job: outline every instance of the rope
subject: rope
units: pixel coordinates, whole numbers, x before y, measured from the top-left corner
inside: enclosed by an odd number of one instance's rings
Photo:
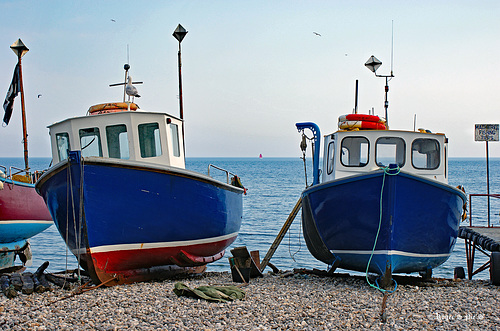
[[[298,243],[299,245],[298,250],[293,253],[292,254],[291,247],[291,231],[288,232],[289,244],[289,254],[293,261],[296,262],[297,262],[294,257],[297,254],[301,251],[302,245],[301,241],[301,237],[300,233],[302,233],[302,222],[300,222],[300,229],[298,237]]]
[[[73,220],[74,233],[76,234],[76,226],[74,210],[74,206],[73,187],[72,183],[71,166],[69,159],[67,160],[68,164],[67,173],[68,177],[67,194],[67,207],[66,232],[66,241],[68,248],[70,248],[69,243],[69,210],[70,212],[69,205],[69,196],[71,196],[71,208]],[[68,270],[68,249],[66,249],[66,270]],[[75,243],[78,247],[78,243],[75,237]],[[66,277],[65,280],[66,282]]]
[[[71,197],[71,208],[73,220],[73,224],[75,239],[75,248],[77,253],[78,269],[77,273],[79,282],[81,285],[81,276],[80,272],[81,254],[82,238],[81,240],[82,222],[83,198],[83,156],[80,163],[80,187],[79,216],[79,225],[77,230],[77,221],[75,211],[76,210],[75,205],[73,187],[71,172],[71,164],[68,159],[68,182],[69,184],[67,188],[67,203],[66,236],[66,243],[69,243],[68,239],[69,237],[68,229],[69,227],[69,194]],[[66,269],[68,269],[67,264],[67,250],[66,253]]]
[[[386,175],[398,175],[401,171],[399,166],[397,166],[397,170],[395,173],[391,173],[390,170],[395,170],[388,167],[382,168],[384,172],[380,196],[379,211],[380,209],[379,218],[379,222],[377,231],[374,243],[366,269],[365,277],[368,284],[372,287],[380,291],[385,294],[391,294],[395,292],[397,288],[397,283],[393,278],[392,281],[394,282],[395,286],[393,290],[389,290],[383,289],[378,286],[378,278],[373,285],[369,280],[368,276],[369,268],[372,258],[374,254],[380,231],[381,227],[382,219],[382,212],[383,192],[385,183],[385,179]]]
[[[79,194],[80,198],[79,205],[79,225],[78,234],[79,240],[78,238],[79,245],[78,264],[81,265],[81,258],[80,249],[82,238],[83,213],[84,212],[83,205],[83,197],[84,193],[83,189],[84,179],[84,160],[83,156],[80,155],[80,190]],[[79,284],[81,284],[81,280],[80,267],[78,269],[78,274]]]
[[[306,189],[308,186],[307,174],[306,159],[307,139],[309,139],[302,130],[302,139],[300,144],[301,152],[302,150],[302,155],[301,159],[303,160],[304,166],[305,181]]]

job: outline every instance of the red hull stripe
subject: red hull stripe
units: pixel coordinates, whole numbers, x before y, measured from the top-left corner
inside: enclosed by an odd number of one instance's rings
[[[216,237],[195,240],[183,241],[162,242],[150,243],[118,244],[120,245],[110,245],[91,247],[90,250],[92,254],[98,253],[113,252],[118,251],[141,250],[147,249],[183,247],[204,244],[211,244],[230,239],[237,237],[238,233],[232,233],[227,235]]]
[[[97,253],[91,253],[93,263],[96,269],[104,271],[107,273],[112,272],[117,272],[164,265],[170,265],[191,266],[209,263],[221,258],[225,249],[233,242],[236,237],[232,238],[203,244],[196,244],[189,246],[166,246],[154,248],[144,248],[109,251]]]

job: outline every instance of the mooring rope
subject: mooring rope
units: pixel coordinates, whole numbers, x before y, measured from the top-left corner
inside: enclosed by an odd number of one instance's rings
[[[377,231],[374,243],[367,266],[365,275],[367,283],[372,287],[383,293],[383,297],[382,302],[380,314],[381,322],[385,323],[387,319],[387,315],[385,311],[387,299],[390,294],[394,293],[397,289],[397,283],[391,276],[391,280],[395,283],[393,290],[388,290],[381,288],[378,284],[378,277],[375,281],[375,284],[372,284],[369,280],[368,276],[369,268],[372,258],[374,254],[380,231],[382,222],[383,194],[385,183],[385,175],[398,175],[401,170],[398,164],[397,168],[392,169],[388,166],[384,168],[380,168],[384,171],[380,195],[379,206],[379,222]],[[390,170],[395,170],[397,171],[391,174]]]
[[[79,240],[78,238],[79,245],[78,250],[78,276],[79,284],[81,284],[81,276],[80,272],[81,254],[80,250],[81,248],[82,236],[83,214],[84,210],[83,205],[83,197],[84,193],[83,189],[84,179],[84,160],[83,156],[80,155],[80,177],[79,208],[79,225],[78,234]]]
[[[299,246],[297,251],[293,253],[292,254],[291,247],[291,231],[288,232],[289,244],[288,242],[289,254],[290,256],[294,262],[298,262],[295,259],[295,255],[299,253],[301,251],[302,245],[301,241],[301,237],[300,233],[302,233],[302,222],[300,222],[300,228],[298,238],[298,242]]]
[[[401,171],[399,166],[396,168],[392,169],[388,166],[380,169],[384,170],[380,195],[379,206],[379,222],[377,231],[374,243],[366,269],[365,275],[367,283],[372,287],[380,291],[385,294],[391,294],[395,292],[397,288],[397,283],[393,278],[392,281],[394,282],[395,286],[393,290],[389,290],[383,289],[378,285],[377,279],[374,284],[370,282],[368,277],[369,267],[371,263],[372,258],[374,254],[380,231],[382,222],[383,196],[384,187],[385,183],[385,179],[386,175],[398,175]],[[391,170],[397,170],[393,173],[389,172]]]

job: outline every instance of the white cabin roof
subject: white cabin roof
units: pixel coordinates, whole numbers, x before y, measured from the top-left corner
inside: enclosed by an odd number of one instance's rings
[[[322,182],[364,173],[387,167],[390,164],[397,164],[401,170],[428,178],[447,183],[448,179],[447,140],[445,134],[414,131],[384,130],[358,130],[348,131],[340,130],[323,137],[324,145]]]
[[[81,150],[83,157],[92,156],[120,159],[185,168],[184,146],[182,136],[182,120],[174,116],[164,113],[141,111],[120,111],[101,114],[69,118],[48,126],[51,142],[53,163],[57,164],[67,158],[67,150]]]

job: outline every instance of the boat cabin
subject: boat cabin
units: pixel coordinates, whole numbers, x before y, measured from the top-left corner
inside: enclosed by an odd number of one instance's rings
[[[390,164],[397,164],[401,170],[417,175],[447,183],[448,179],[447,156],[447,137],[443,134],[436,134],[423,131],[368,130],[344,131],[340,130],[324,137],[324,151],[322,179],[323,182],[369,172],[386,167]]]
[[[182,120],[173,116],[163,113],[136,111],[124,109],[113,111],[96,111],[87,116],[70,118],[48,126],[51,142],[53,164],[56,164],[68,158],[68,151],[80,150],[83,157],[93,156],[98,157],[120,159],[185,168],[184,146],[182,136]]]

